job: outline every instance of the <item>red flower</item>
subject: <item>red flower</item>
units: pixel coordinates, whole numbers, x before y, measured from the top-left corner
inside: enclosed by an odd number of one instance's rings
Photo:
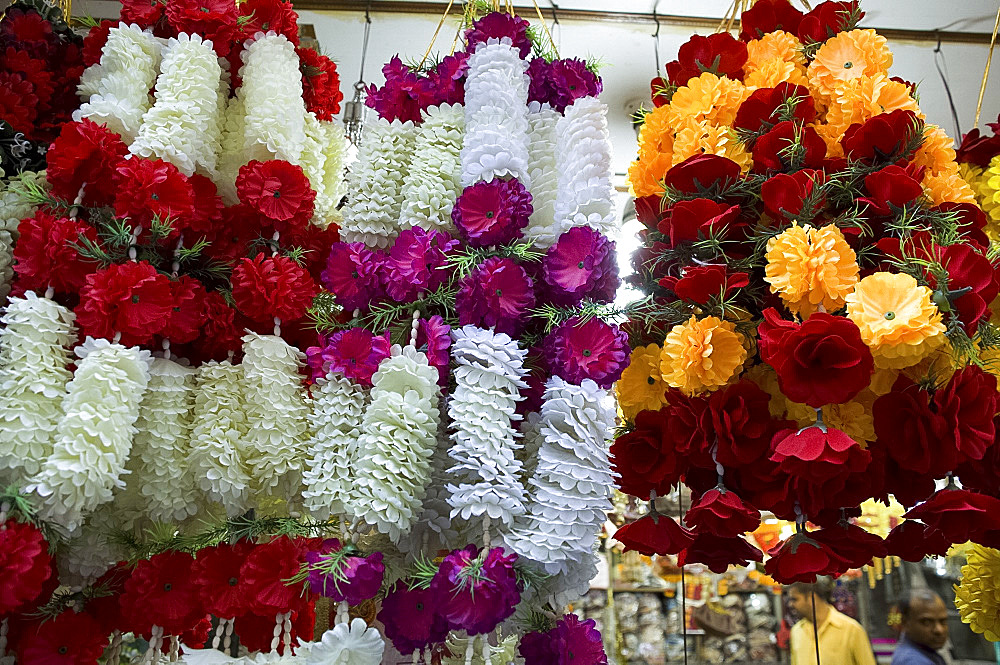
[[[988,448],[994,445],[996,436],[995,417],[1000,409],[1000,397],[997,392],[997,378],[976,366],[970,365],[953,374],[947,385],[934,395],[934,404],[937,410],[945,419],[951,429],[951,437],[962,461],[971,460],[982,460]]]
[[[94,229],[87,224],[70,218],[57,218],[39,208],[33,217],[23,219],[18,226],[19,237],[14,250],[15,268],[20,288],[44,292],[49,286],[61,293],[77,293],[83,285],[87,275],[94,269],[95,265],[83,259],[73,245],[83,236],[92,241],[97,242],[97,235]]]
[[[240,25],[243,35],[250,38],[259,31],[264,33],[271,31],[284,35],[295,46],[299,45],[298,24],[298,14],[294,11],[292,3],[284,0],[247,0],[239,4],[239,12],[244,21]]]
[[[186,275],[181,275],[178,279],[170,281],[170,286],[173,297],[168,322],[159,334],[173,343],[181,344],[193,341],[198,337],[201,327],[205,321],[207,293],[199,281]]]
[[[704,465],[710,465],[708,435],[711,430],[711,414],[707,397],[700,396],[688,396],[675,389],[671,389],[665,392],[666,404],[661,411],[665,419],[664,431],[665,435],[665,444],[668,450],[675,450],[679,456]]]
[[[260,227],[260,214],[243,204],[223,208],[220,223],[215,224],[208,236],[210,243],[204,252],[208,256],[224,263],[232,265],[238,260],[247,256],[250,244],[261,238]]]
[[[236,618],[235,623],[235,632],[239,635],[240,645],[245,647],[252,652],[270,652],[275,624],[275,615],[267,616],[252,614],[247,614]],[[312,640],[316,617],[314,606],[314,602],[309,602],[300,609],[292,611],[291,622],[291,644],[297,644],[299,640],[306,641]],[[289,647],[282,640],[277,652],[284,654]]]
[[[848,318],[818,312],[801,324],[783,320],[775,308],[769,308],[764,311],[764,320],[759,327],[761,358],[776,370],[782,392],[792,401],[806,404],[815,408],[848,401],[869,385],[874,366],[872,354],[861,338],[857,325]]]
[[[969,243],[957,243],[952,245],[935,247],[939,263],[947,269],[949,298],[968,334],[973,337],[980,321],[991,314],[989,306],[1000,292],[1000,286],[994,266],[987,257],[985,247],[981,249]],[[932,277],[929,281],[932,289],[939,287]],[[954,292],[960,292],[965,289],[969,291],[956,297]]]
[[[251,612],[265,617],[292,610],[300,610],[306,603],[306,596],[301,585],[288,585],[284,582],[298,573],[306,552],[305,542],[300,539],[296,540],[283,536],[256,547],[247,557],[242,569],[242,579],[252,594]]]
[[[761,185],[761,198],[765,209],[770,217],[781,222],[794,220],[800,223],[809,223],[826,208],[826,197],[820,190],[826,181],[826,175],[822,170],[804,169],[791,174],[780,173],[771,177]]]
[[[255,321],[266,321],[276,318],[286,321],[294,321],[302,317],[311,304],[317,290],[317,286],[307,271],[290,258],[278,255],[269,257],[260,252],[254,259],[242,259],[232,272],[233,298],[240,311]]]
[[[116,194],[114,205],[116,216],[127,218],[134,224],[141,225],[148,231],[154,218],[161,223],[174,222],[179,219],[191,216],[193,208],[193,190],[186,177],[172,164],[159,159],[143,159],[134,157],[120,163],[116,170]]]
[[[663,212],[663,200],[661,196],[657,195],[651,195],[635,199],[635,207],[638,220],[648,229],[653,230],[657,229],[660,220]]]
[[[982,136],[979,129],[975,128],[963,136],[960,146],[956,149],[957,157],[957,162],[973,164],[985,169],[989,167],[990,162],[995,155],[1000,154],[1000,116],[998,122],[987,125],[993,129],[993,135],[988,137]]]
[[[6,51],[0,51],[0,61],[5,71],[21,75],[33,88],[32,94],[38,99],[36,111],[40,114],[45,114],[50,110],[54,89],[53,74],[49,71],[45,60],[38,57],[33,57],[29,51],[7,46]],[[29,137],[33,136],[34,128],[30,128],[26,133]]]
[[[765,572],[782,585],[797,582],[815,583],[817,575],[834,575],[846,571],[846,562],[827,546],[811,538],[811,534],[797,533],[768,552],[771,558],[765,563]]]
[[[859,568],[870,563],[873,558],[881,558],[887,555],[886,543],[881,537],[849,522],[841,521],[838,525],[810,532],[809,537],[821,545],[833,551],[837,556],[845,561],[847,567],[842,572],[852,568]]]
[[[112,265],[87,276],[85,285],[80,293],[80,304],[76,307],[77,323],[84,335],[112,339],[116,333],[121,333],[121,343],[127,345],[146,344],[169,323],[174,299],[169,278],[159,273],[147,261]]]
[[[1000,474],[995,471],[1000,468],[1000,445],[994,440],[986,450],[982,459],[978,460],[968,459],[957,467],[955,471],[965,488],[985,494],[1000,497]],[[997,421],[1000,420],[1000,415],[994,419],[994,430],[1000,426]]]
[[[931,409],[929,394],[905,376],[900,376],[889,393],[878,398],[873,405],[874,427],[879,443],[885,446],[889,456],[900,468],[919,474],[929,474],[932,468],[939,477],[954,469],[958,461],[958,453],[950,435],[950,428],[944,417]]]
[[[252,611],[254,590],[243,574],[243,567],[249,554],[254,550],[254,545],[246,540],[231,544],[224,543],[199,551],[197,559],[192,567],[192,579],[198,590],[202,604],[207,612],[222,618],[232,618]]]
[[[821,169],[826,155],[826,143],[812,126],[804,126],[794,121],[782,121],[758,138],[752,149],[754,171],[759,173],[782,172],[790,169],[797,170],[801,168]],[[796,143],[800,146],[795,149],[789,149]]]
[[[318,53],[314,49],[297,47],[296,51],[300,59],[300,69],[302,73],[303,97],[308,111],[316,114],[318,119],[324,121],[332,121],[335,115],[340,112],[340,105],[344,96],[340,89],[340,80],[335,63],[329,58]]]
[[[865,186],[868,196],[857,200],[868,205],[870,213],[876,216],[888,216],[902,208],[911,204],[923,195],[923,189],[918,178],[914,178],[908,171],[896,165],[891,165],[865,177]]]
[[[866,164],[891,163],[908,156],[905,149],[917,136],[921,136],[923,131],[923,122],[919,120],[913,111],[901,109],[875,116],[865,122],[851,125],[845,132],[840,142],[844,149],[845,156],[850,160],[859,161]]]
[[[803,18],[803,14],[791,6],[788,0],[758,0],[753,7],[742,14],[740,38],[744,41],[756,39],[767,33],[776,31],[780,29],[795,35]]]
[[[33,124],[37,115],[39,100],[34,87],[23,74],[11,71],[1,71],[0,76],[0,115],[16,132],[20,132],[30,136],[33,130]]]
[[[694,540],[694,535],[671,518],[657,513],[653,513],[645,516],[636,521],[622,526],[615,533],[614,538],[624,545],[624,551],[634,550],[646,556],[676,554],[690,546]]]
[[[930,528],[920,522],[911,520],[905,520],[893,528],[888,535],[885,542],[888,555],[897,556],[906,561],[919,562],[926,556],[944,556],[950,548],[952,543],[939,531]]]
[[[743,501],[736,493],[723,487],[717,487],[706,492],[694,503],[685,516],[685,521],[691,528],[700,532],[709,532],[721,537],[731,537],[755,530],[760,524],[760,512]]]
[[[982,247],[988,247],[990,243],[984,232],[987,222],[986,215],[978,205],[969,203],[946,202],[932,208],[932,212],[953,213],[957,216],[956,224],[962,231],[966,239]]]
[[[960,489],[945,489],[938,492],[925,502],[908,511],[903,517],[922,521],[928,528],[939,531],[950,544],[972,541],[991,547],[991,542],[984,542],[983,535],[1000,530],[1000,499]]]
[[[617,438],[610,450],[614,471],[620,475],[619,486],[622,492],[646,499],[654,491],[659,495],[666,495],[679,480],[684,471],[685,463],[670,444],[666,437],[667,432],[666,411],[647,411],[639,412],[635,420],[635,428],[630,432]]]
[[[670,98],[667,94],[670,85],[669,81],[660,77],[654,77],[650,82],[651,99],[656,109],[670,103]]]
[[[749,283],[748,273],[742,272],[728,274],[726,265],[720,264],[710,264],[682,269],[682,277],[665,277],[660,280],[660,285],[673,291],[680,299],[704,305],[708,303],[712,297],[725,299],[732,289],[746,287]]]
[[[756,90],[743,102],[738,110],[733,127],[758,134],[769,130],[782,121],[792,120],[804,125],[812,123],[816,117],[816,108],[808,88],[785,82],[771,88],[761,88]]]
[[[0,586],[0,616],[11,614],[19,610],[34,610],[34,607],[22,607],[40,596],[46,581],[53,575],[48,547],[48,543],[38,528],[29,523],[21,523],[9,518],[0,530],[0,579],[5,580]]]
[[[225,358],[228,352],[237,351],[242,347],[241,334],[235,323],[235,312],[218,292],[213,291],[208,293],[205,299],[205,307],[204,322],[199,347],[206,356],[214,359]]]
[[[192,191],[192,209],[190,215],[178,220],[177,228],[192,231],[199,234],[206,234],[224,223],[222,217],[224,205],[221,199],[218,195],[216,185],[207,177],[197,173],[187,177]]]
[[[165,11],[171,27],[178,33],[198,34],[213,42],[214,49],[219,56],[225,56],[229,53],[232,41],[236,34],[237,26],[237,10],[235,0],[169,0]]]
[[[824,2],[814,8],[804,16],[799,24],[797,33],[800,41],[804,44],[823,42],[842,31],[851,30],[864,15],[859,9],[857,0],[851,1],[830,1]]]
[[[119,562],[104,573],[94,582],[93,587],[102,590],[102,594],[87,601],[84,607],[84,611],[99,622],[102,628],[101,633],[107,636],[116,630],[122,630],[124,621],[122,617],[121,596],[124,591],[125,584],[131,575],[131,568],[126,562]]]
[[[754,463],[766,453],[770,446],[774,427],[769,408],[770,396],[749,379],[743,379],[712,394],[709,400],[713,431],[717,438],[717,459],[720,464],[736,467]]]
[[[166,635],[182,633],[197,623],[206,613],[191,575],[194,558],[186,552],[168,551],[140,561],[133,570],[130,578],[126,581],[121,601],[123,615],[133,632],[149,636],[154,625],[162,627]]]
[[[46,154],[47,166],[46,177],[52,188],[52,195],[72,203],[85,184],[83,204],[89,206],[104,206],[114,200],[116,192],[115,173],[117,166],[129,151],[118,135],[88,119],[78,122],[67,123]]]
[[[741,170],[738,164],[727,158],[712,154],[697,154],[670,168],[664,176],[664,186],[682,193],[691,194],[700,194],[716,186],[723,188],[730,186],[740,178]]]
[[[127,24],[136,23],[142,28],[148,28],[154,26],[164,15],[166,3],[158,0],[122,0],[122,6],[120,12],[120,19]]]
[[[723,574],[731,565],[746,566],[751,561],[759,562],[763,560],[763,552],[750,544],[742,537],[724,538],[708,532],[704,532],[696,535],[694,542],[678,556],[678,565],[701,563],[717,574]]]
[[[91,27],[83,43],[83,64],[88,67],[99,63],[102,54],[102,50],[108,38],[110,28],[118,26],[119,21],[105,19],[98,24]]]
[[[685,86],[690,78],[697,77],[704,72],[711,72],[720,76],[742,80],[743,76],[743,65],[747,62],[748,54],[746,44],[737,40],[727,32],[720,32],[707,37],[695,35],[679,48],[677,60],[666,64],[665,68],[671,83],[677,86]]]
[[[236,183],[238,194],[241,201],[267,218],[278,232],[298,229],[308,223],[313,214],[315,194],[301,167],[289,163],[282,160],[271,160],[264,162],[254,160],[240,168]]]
[[[737,205],[728,205],[703,198],[679,201],[669,209],[658,225],[658,230],[669,238],[671,246],[676,246],[683,242],[696,240],[700,235],[704,237],[714,234],[721,234],[735,226],[741,208]]]
[[[35,665],[92,665],[100,658],[108,641],[107,633],[102,632],[97,621],[87,614],[66,609],[53,619],[47,618],[38,619],[24,626],[16,645],[17,662]]]

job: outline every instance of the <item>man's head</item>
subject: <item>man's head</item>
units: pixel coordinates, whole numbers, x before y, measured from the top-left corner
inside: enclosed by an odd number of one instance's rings
[[[928,589],[914,589],[904,593],[897,603],[901,617],[903,630],[906,636],[912,641],[935,650],[943,648],[948,638],[947,611],[945,603],[939,595]]]
[[[833,590],[833,582],[827,578],[818,577],[816,583],[794,582],[789,589],[789,596],[792,606],[796,612],[809,621],[813,621],[813,596],[815,600],[815,606],[818,611],[830,604]]]

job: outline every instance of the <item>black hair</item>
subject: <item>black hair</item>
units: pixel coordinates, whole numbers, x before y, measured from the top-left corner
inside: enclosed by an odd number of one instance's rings
[[[810,597],[810,594],[815,593],[817,599],[822,600],[828,604],[832,603],[832,596],[834,585],[831,579],[819,575],[815,583],[795,582],[789,588],[806,597]]]
[[[903,620],[907,619],[914,602],[922,602],[933,603],[937,600],[942,600],[940,596],[929,588],[923,587],[919,588],[912,588],[904,591],[896,602],[896,606]]]

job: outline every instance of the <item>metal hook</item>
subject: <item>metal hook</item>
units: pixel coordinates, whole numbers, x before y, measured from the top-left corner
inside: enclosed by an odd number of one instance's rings
[[[372,0],[368,0],[365,11],[365,17],[366,23],[370,24],[372,22],[370,16],[370,12],[372,5]]]
[[[555,25],[559,25],[559,19],[556,11],[560,9],[554,0],[550,0],[550,4],[552,9],[553,17],[553,21]]]

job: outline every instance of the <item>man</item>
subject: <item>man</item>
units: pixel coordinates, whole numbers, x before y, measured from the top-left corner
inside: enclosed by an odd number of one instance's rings
[[[817,665],[815,633],[818,625],[819,647],[819,665],[877,665],[866,631],[859,623],[836,610],[831,604],[833,585],[829,579],[819,578],[815,584],[798,582],[792,585],[789,593],[792,606],[803,618],[792,627],[790,635],[791,665]]]
[[[929,589],[911,589],[902,595],[897,604],[901,617],[903,634],[898,644],[892,660],[892,665],[945,665],[946,661],[938,651],[944,647],[948,639],[947,608],[941,597]]]

